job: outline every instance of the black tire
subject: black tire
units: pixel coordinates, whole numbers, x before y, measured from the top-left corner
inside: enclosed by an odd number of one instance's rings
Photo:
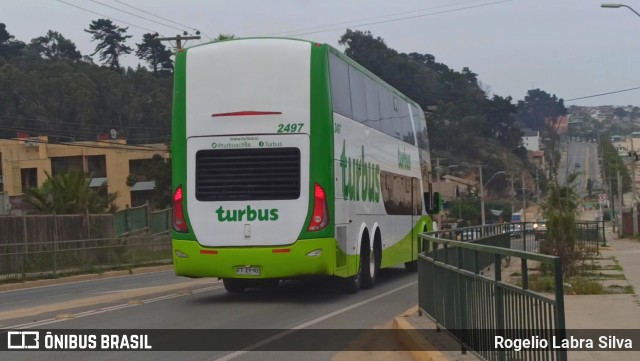
[[[348,277],[339,279],[340,288],[343,293],[350,294],[354,294],[358,292],[361,287],[361,283],[362,277],[361,279],[362,269],[362,258],[361,256],[358,265],[358,269],[357,273],[353,276]]]
[[[406,262],[405,265],[405,269],[409,272],[417,272],[418,270],[418,265],[417,260],[413,260],[415,261]]]
[[[363,244],[361,251],[361,289],[370,289],[375,285],[380,268],[381,260],[380,250],[376,243],[372,250],[367,244]]]
[[[237,293],[244,292],[248,284],[248,280],[244,279],[223,278],[223,282],[224,286],[227,291],[231,293]]]

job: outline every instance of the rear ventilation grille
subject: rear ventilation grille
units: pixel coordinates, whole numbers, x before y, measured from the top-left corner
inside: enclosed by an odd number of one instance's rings
[[[196,153],[196,199],[200,201],[233,201],[256,200],[280,200],[297,199],[300,195],[300,150],[296,148],[261,148],[259,149],[225,149],[201,150]]]

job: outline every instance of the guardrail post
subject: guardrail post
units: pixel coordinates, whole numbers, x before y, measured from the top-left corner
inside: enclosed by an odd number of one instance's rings
[[[502,287],[500,283],[502,279],[501,260],[502,258],[500,254],[494,254],[494,262],[495,274],[494,278],[495,296],[495,306],[496,326],[497,336],[504,336],[505,325],[504,314],[504,296]],[[504,351],[498,351],[499,360],[505,360],[505,356],[506,356]]]
[[[459,247],[456,247],[457,251],[458,271],[456,274],[457,291],[456,300],[460,316],[457,327],[460,332],[460,340],[461,352],[465,355],[467,350],[465,346],[468,344],[468,336],[467,317],[465,303],[467,299],[464,282],[460,270],[465,269],[464,264],[464,260],[463,249]]]
[[[556,327],[555,327],[557,334],[560,339],[566,339],[566,327],[564,309],[564,290],[562,260],[558,258],[554,260],[555,292],[556,314]],[[559,361],[567,361],[567,349],[559,349]]]

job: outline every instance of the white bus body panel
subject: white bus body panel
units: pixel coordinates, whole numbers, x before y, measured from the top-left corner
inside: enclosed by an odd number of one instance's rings
[[[201,245],[214,247],[235,246],[268,246],[292,244],[296,241],[305,224],[309,202],[310,96],[310,64],[311,44],[307,42],[277,39],[248,39],[239,41],[224,42],[196,47],[188,49],[186,75],[187,191],[187,209],[194,234]],[[241,143],[243,148],[257,148],[266,146],[299,148],[301,157],[300,174],[300,197],[290,200],[204,201],[196,200],[196,153],[200,150],[211,150],[214,143],[218,146],[222,144]],[[253,210],[278,209],[278,220],[260,221],[246,221],[220,222],[216,212],[221,206],[225,210],[243,210],[249,207]],[[276,134],[279,125],[289,123],[302,124],[302,130],[297,134]],[[215,114],[242,112],[246,111],[277,112],[282,114],[248,116],[211,116]]]
[[[338,114],[334,113],[334,123],[339,124],[340,133],[334,135],[334,168],[336,180],[335,185],[335,227],[347,226],[347,233],[348,245],[343,251],[351,255],[359,253],[358,241],[361,225],[366,225],[372,239],[377,224],[381,232],[382,250],[393,246],[409,234],[419,216],[405,215],[388,215],[382,199],[382,189],[385,185],[381,181],[380,198],[379,202],[345,200],[342,188],[342,180],[341,158],[344,140],[346,157],[361,159],[363,144],[365,149],[365,156],[364,161],[379,165],[381,170],[405,176],[421,179],[418,148]],[[411,163],[411,170],[400,169],[398,165],[398,150],[410,155]],[[424,191],[419,189],[420,195]]]

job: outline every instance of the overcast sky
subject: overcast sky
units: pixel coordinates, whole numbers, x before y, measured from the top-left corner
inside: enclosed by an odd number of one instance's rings
[[[240,36],[292,36],[330,44],[343,50],[337,43],[346,28],[367,30],[384,39],[388,46],[400,52],[430,53],[439,61],[458,71],[466,66],[479,75],[479,80],[491,93],[523,100],[528,89],[539,88],[566,100],[632,88],[640,87],[640,18],[628,9],[602,9],[598,0],[306,0],[67,0],[0,0],[0,22],[7,24],[7,30],[19,40],[26,42],[53,30],[74,41],[83,55],[93,53],[96,44],[90,41],[91,35],[83,31],[95,19],[108,16],[134,36],[127,43],[134,48],[144,34],[153,30],[165,36],[173,36],[181,32],[176,29],[121,12],[100,3],[182,29],[186,26],[202,31],[204,40],[222,33]],[[566,105],[640,105],[640,89],[609,95],[567,102]],[[640,11],[640,1],[625,0],[626,4]],[[125,5],[130,5],[167,19],[163,20]],[[131,56],[125,63],[134,66],[138,61]],[[76,8],[68,4],[84,8],[100,15]]]

